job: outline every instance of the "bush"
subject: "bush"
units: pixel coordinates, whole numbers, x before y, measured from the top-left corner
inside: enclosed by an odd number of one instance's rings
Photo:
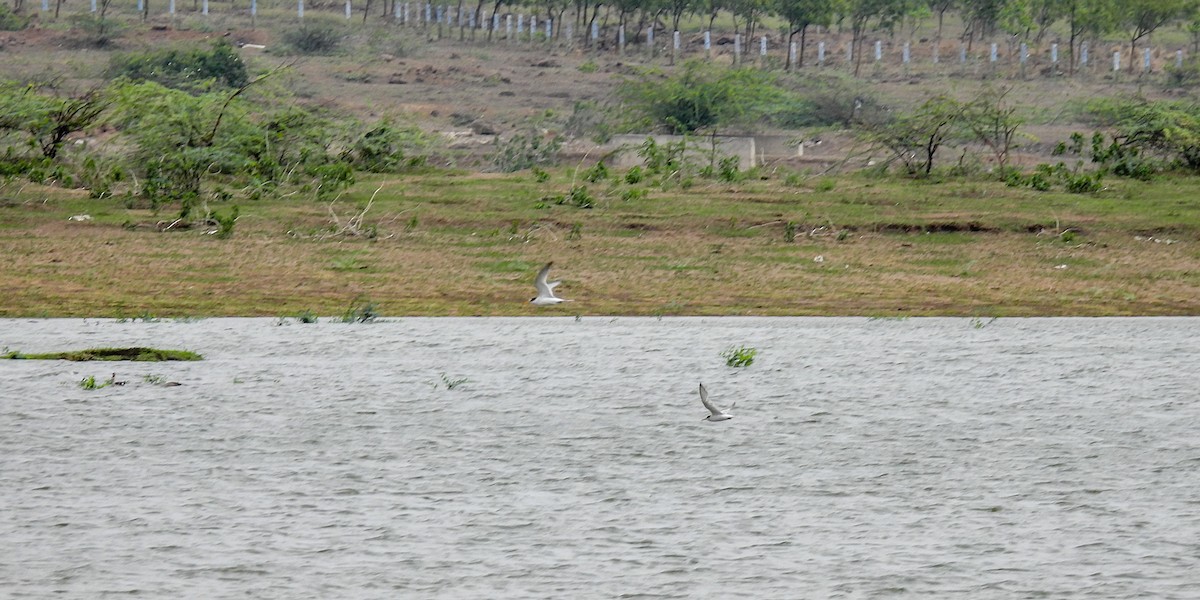
[[[418,167],[424,165],[427,159],[423,152],[431,143],[426,135],[418,127],[402,127],[385,120],[377,124],[356,140],[343,156],[359,169],[372,173],[392,172],[408,167]]]
[[[7,4],[0,4],[0,31],[19,31],[24,29],[28,24],[28,19],[22,15],[14,14]]]
[[[1193,56],[1185,60],[1182,65],[1176,66],[1173,64],[1167,67],[1165,85],[1168,89],[1173,88],[1185,88],[1200,85],[1200,57]]]
[[[557,135],[547,138],[534,131],[522,134],[516,134],[507,141],[499,144],[492,160],[496,168],[503,172],[513,172],[538,166],[552,164],[557,161],[558,153],[561,148],[562,140]]]
[[[344,37],[341,28],[329,23],[315,22],[308,22],[297,28],[285,30],[282,34],[281,38],[286,49],[297,54],[312,54],[316,55],[329,54],[337,50]]]
[[[152,81],[167,87],[193,92],[207,91],[213,81],[220,85],[236,88],[245,85],[248,80],[247,69],[234,48],[227,41],[219,40],[209,48],[188,49],[178,48],[116,55],[111,59],[108,74],[112,78],[125,77],[135,82]]]
[[[725,126],[742,124],[749,125],[760,120],[769,107],[776,105],[784,98],[782,91],[772,82],[772,76],[758,69],[748,68],[722,69],[701,61],[688,61],[676,75],[667,77],[654,70],[642,70],[636,79],[628,79],[619,84],[617,93],[627,108],[641,117],[641,123],[665,129],[673,134],[683,134]],[[631,125],[635,126],[639,124],[636,120]]]

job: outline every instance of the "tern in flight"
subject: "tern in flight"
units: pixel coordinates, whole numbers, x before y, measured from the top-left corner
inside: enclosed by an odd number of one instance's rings
[[[710,402],[707,390],[702,383],[699,386],[699,392],[701,401],[705,408],[710,411],[710,415],[706,416],[704,420],[711,421],[721,421],[731,419],[732,415],[720,409]],[[736,405],[736,401],[730,408],[731,411]]]
[[[548,281],[548,274],[553,262],[548,262],[538,273],[535,280],[535,285],[537,289],[538,295],[529,301],[536,306],[546,306],[559,304],[570,300],[559,298],[554,294],[554,288],[559,285],[562,281]]]

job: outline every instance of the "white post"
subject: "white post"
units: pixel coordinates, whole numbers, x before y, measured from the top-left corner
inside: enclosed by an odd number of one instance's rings
[[[652,53],[654,49],[654,27],[650,25],[647,29],[647,49]]]
[[[251,16],[253,21],[257,14],[257,0],[251,0],[250,11]]]
[[[882,44],[880,40],[876,40],[874,48],[874,53],[875,61],[877,62],[881,61],[882,57]]]
[[[1020,46],[1020,63],[1023,65],[1027,63],[1028,57],[1028,47],[1027,43],[1022,42]]]
[[[625,49],[626,41],[625,30],[623,25],[618,28],[618,53],[623,54]]]
[[[552,19],[547,19],[545,22],[545,36],[548,41],[552,39],[553,23]]]
[[[1081,43],[1081,65],[1085,67],[1088,63],[1089,55],[1089,46],[1087,41]]]
[[[1143,52],[1143,72],[1151,72],[1151,51],[1148,47]]]
[[[202,7],[202,14],[206,17],[209,13],[209,5],[208,0],[203,0]]]
[[[537,16],[532,14],[530,18],[529,35],[529,41],[533,42],[537,31]]]
[[[1057,65],[1058,61],[1058,43],[1053,43],[1051,47],[1051,58],[1052,64]]]
[[[906,41],[903,46],[902,53],[902,62],[907,66],[910,62],[911,55],[910,54],[910,42]]]
[[[673,31],[673,49],[677,51],[680,49],[680,31]]]
[[[345,17],[348,21],[352,15],[352,11],[351,0],[346,0],[345,5]]]
[[[932,47],[932,64],[939,64],[940,54],[940,43],[935,42]]]
[[[1116,72],[1120,70],[1120,51],[1113,51],[1113,58],[1112,62],[1113,66],[1113,71]]]
[[[740,34],[735,34],[734,43],[734,64],[740,63],[741,55],[741,38]]]
[[[967,61],[967,50],[965,44],[960,44],[959,60],[960,64],[965,64]]]
[[[705,31],[703,37],[703,45],[704,49],[707,53],[711,55],[711,36],[710,31]]]
[[[569,45],[573,44],[573,24],[569,21],[566,27],[565,35],[567,42]]]
[[[497,13],[493,13],[492,18],[492,29],[493,33],[498,32],[500,28],[500,15]]]
[[[1176,50],[1176,67],[1180,69],[1183,65],[1183,50]]]
[[[518,38],[524,32],[524,15],[519,13],[517,17],[516,28],[516,34]]]
[[[791,42],[789,46],[788,61],[788,68],[790,69],[796,65],[797,59],[797,42]]]
[[[598,22],[593,21],[591,25],[591,40],[594,41],[598,39]]]
[[[767,54],[767,38],[763,35],[760,39],[760,57],[765,57]]]
[[[175,10],[175,0],[170,0],[169,3],[169,9],[168,11],[171,16],[174,16],[176,11]]]
[[[473,10],[468,13],[468,28],[473,31],[476,29],[476,14]]]
[[[97,5],[96,0],[91,0],[90,5],[90,12],[94,13],[97,12]]]
[[[996,63],[998,59],[998,43],[992,43],[990,47],[990,59],[989,59],[991,63]]]
[[[510,42],[511,42],[513,38],[513,19],[511,14],[507,14],[505,18],[505,39]]]
[[[818,62],[819,66],[823,66],[825,59],[825,42],[821,40],[818,44]]]
[[[304,15],[304,0],[298,0],[297,10],[298,12],[298,18],[303,19]]]
[[[847,64],[852,66],[853,62],[853,42],[849,42],[846,47]]]

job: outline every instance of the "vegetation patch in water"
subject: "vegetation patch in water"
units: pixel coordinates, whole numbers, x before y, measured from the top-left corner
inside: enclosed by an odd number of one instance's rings
[[[165,350],[142,347],[129,347],[127,348],[98,348],[82,350],[35,354],[24,354],[16,351],[4,353],[3,358],[14,359],[49,360],[94,361],[137,361],[148,362],[171,361],[194,361],[204,359],[201,355],[193,352],[181,350]]]

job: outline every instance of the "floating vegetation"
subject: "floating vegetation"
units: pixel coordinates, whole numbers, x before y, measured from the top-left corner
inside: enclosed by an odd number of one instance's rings
[[[463,377],[464,378],[451,379],[443,372],[440,377],[447,390],[452,390],[468,382],[470,379]]]
[[[8,352],[2,356],[7,359],[49,360],[90,361],[133,361],[148,362],[171,361],[195,361],[204,359],[201,355],[193,352],[180,350],[165,350],[142,347],[130,347],[126,348],[102,348],[48,353],[26,354],[16,351]]]
[[[998,319],[998,317],[992,317],[987,319],[979,317],[973,317],[970,321],[971,326],[977,329],[981,329],[986,327]]]
[[[743,346],[736,348],[731,346],[721,353],[721,357],[725,359],[727,366],[732,367],[749,367],[753,362],[757,353],[757,349]]]

